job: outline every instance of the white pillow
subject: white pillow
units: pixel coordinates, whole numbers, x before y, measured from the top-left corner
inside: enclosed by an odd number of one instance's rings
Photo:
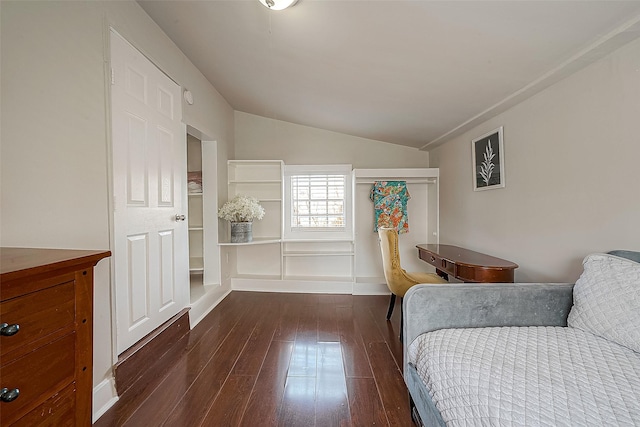
[[[568,317],[568,326],[577,328],[594,334],[636,351],[640,353],[640,263],[616,256],[605,254],[593,254],[586,257],[583,262],[584,270],[574,287],[573,294],[574,302]]]

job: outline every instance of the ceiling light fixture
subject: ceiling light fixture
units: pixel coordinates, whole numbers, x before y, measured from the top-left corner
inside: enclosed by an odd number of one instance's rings
[[[262,4],[266,7],[271,10],[282,10],[294,5],[297,1],[298,0],[259,0],[261,4]]]

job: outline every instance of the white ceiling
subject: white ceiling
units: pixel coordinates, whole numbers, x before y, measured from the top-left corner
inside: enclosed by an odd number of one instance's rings
[[[235,110],[356,136],[425,149],[431,148],[493,116],[640,35],[640,1],[437,1],[299,0],[296,5],[283,11],[269,11],[256,0],[175,1],[138,1],[144,9],[199,69]]]

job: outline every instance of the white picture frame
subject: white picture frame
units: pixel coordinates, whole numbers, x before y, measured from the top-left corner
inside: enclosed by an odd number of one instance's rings
[[[473,176],[473,191],[479,191],[501,188],[505,187],[504,151],[503,136],[503,127],[502,126],[476,138],[471,141]]]

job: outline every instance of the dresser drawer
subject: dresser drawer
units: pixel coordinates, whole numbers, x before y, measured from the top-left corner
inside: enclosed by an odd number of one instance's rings
[[[13,336],[0,336],[0,353],[3,357],[10,352],[16,349],[27,346],[35,340],[44,338],[54,332],[68,326],[72,328],[75,320],[75,295],[74,282],[70,281],[49,288],[4,301],[0,305],[0,323],[19,324],[19,331]]]
[[[0,424],[7,425],[15,421],[27,412],[39,406],[63,388],[73,382],[75,371],[75,333],[71,333],[31,352],[18,359],[5,364],[0,369],[0,387],[11,389],[19,388],[19,396],[11,402],[0,402]]]
[[[75,383],[72,383],[60,392],[51,397],[44,403],[27,414],[11,425],[11,427],[55,426],[56,427],[75,427],[76,394]]]

